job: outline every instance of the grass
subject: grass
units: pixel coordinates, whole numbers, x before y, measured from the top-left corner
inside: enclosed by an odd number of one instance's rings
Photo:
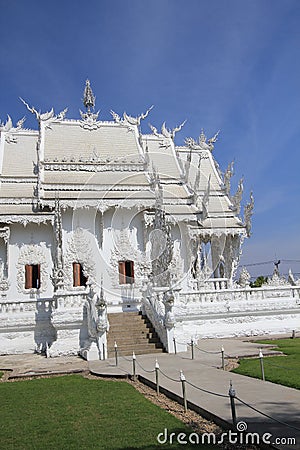
[[[156,437],[167,428],[169,432],[192,432],[182,422],[146,399],[130,385],[126,383],[102,380],[90,380],[77,375],[52,378],[28,380],[11,383],[0,383],[1,408],[0,419],[0,435],[1,449],[29,449],[37,450],[50,448],[55,449],[101,449],[105,450],[132,449],[148,450],[158,448],[178,450],[183,448],[181,444],[163,445],[158,443]],[[187,449],[196,448],[192,445],[183,445]],[[207,446],[199,448],[211,448]]]
[[[0,371],[0,377],[1,379],[4,373]]]
[[[258,341],[260,343],[267,344],[271,344],[278,347],[286,356],[282,356],[264,357],[263,360],[264,365],[265,379],[272,382],[294,388],[300,389],[300,338],[294,339],[268,340]],[[240,359],[240,364],[238,368],[234,369],[233,372],[244,375],[256,378],[262,378],[259,358],[251,359],[245,359]]]

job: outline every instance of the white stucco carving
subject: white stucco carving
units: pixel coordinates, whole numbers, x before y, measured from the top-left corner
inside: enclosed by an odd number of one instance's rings
[[[80,263],[82,265],[84,274],[92,285],[94,284],[96,279],[96,275],[94,257],[90,241],[86,233],[82,228],[78,227],[74,231],[69,239],[67,243],[67,247],[66,252],[64,258],[64,270],[66,277],[66,284],[69,290],[73,288],[73,263],[76,262]]]
[[[251,236],[251,221],[254,205],[253,194],[245,206],[243,220],[239,217],[243,187],[241,180],[235,195],[230,194],[233,163],[222,173],[212,153],[219,133],[208,140],[202,130],[198,139],[187,138],[184,145],[176,147],[175,140],[184,123],[170,130],[164,122],[159,132],[153,125],[151,134],[142,134],[141,123],[148,115],[152,107],[143,114],[134,117],[125,113],[121,116],[112,111],[113,121],[102,121],[95,110],[95,97],[87,79],[83,98],[84,109],[79,120],[66,119],[66,110],[56,115],[53,108],[44,114],[24,101],[24,105],[37,119],[38,130],[25,130],[23,118],[14,126],[10,117],[0,125],[2,164],[0,179],[0,288],[0,348],[6,348],[8,352],[37,351],[53,356],[79,353],[87,359],[104,357],[106,350],[106,334],[110,332],[107,313],[142,309],[148,316],[167,350],[173,352],[173,337],[186,344],[192,336],[212,337],[276,331],[283,332],[292,326],[297,330],[300,311],[300,283],[291,273],[287,281],[276,272],[263,288],[254,289],[249,286],[250,274],[242,268],[238,282],[235,278],[244,238]],[[25,264],[40,265],[41,284],[38,289],[25,289]],[[73,286],[73,265],[80,262],[86,279],[79,282],[88,286]],[[13,175],[11,157],[17,160],[18,176]],[[103,281],[103,291],[94,291]]]
[[[27,293],[35,291],[35,289],[25,289],[25,265],[40,265],[40,286],[37,290],[42,293],[46,291],[48,282],[48,266],[45,251],[46,253],[46,248],[36,244],[30,244],[28,245],[23,245],[20,250],[18,259],[17,264],[17,284],[18,292]]]

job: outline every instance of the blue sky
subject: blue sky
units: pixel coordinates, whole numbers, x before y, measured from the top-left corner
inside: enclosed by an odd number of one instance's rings
[[[68,117],[78,118],[84,84],[87,76],[91,81],[101,119],[110,119],[110,109],[135,115],[144,111],[152,104],[156,106],[143,124],[143,131],[148,132],[148,121],[159,128],[164,120],[171,129],[187,118],[187,123],[177,137],[177,143],[182,144],[185,137],[198,137],[202,127],[209,136],[222,129],[213,154],[224,171],[230,161],[235,160],[235,176],[231,185],[234,192],[241,175],[245,180],[244,204],[248,199],[250,190],[253,190],[256,202],[253,220],[253,236],[245,243],[242,259],[243,264],[277,259],[300,260],[300,186],[299,179],[300,157],[300,0],[124,0],[56,1],[46,2],[27,0],[0,1],[0,77],[1,81],[0,106],[0,119],[4,122],[8,113],[15,121],[27,115],[26,127],[37,127],[33,119],[18,98],[22,97],[41,111],[49,110],[53,105],[57,112],[69,106]],[[272,265],[259,267],[260,272],[271,273]],[[300,263],[290,263],[295,272],[300,272]]]

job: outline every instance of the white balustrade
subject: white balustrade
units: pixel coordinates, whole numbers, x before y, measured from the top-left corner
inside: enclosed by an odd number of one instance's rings
[[[179,301],[185,305],[191,305],[200,304],[218,303],[230,301],[231,302],[263,301],[267,302],[270,300],[277,300],[292,299],[298,303],[300,298],[300,286],[265,286],[258,288],[254,288],[220,289],[208,289],[196,291],[180,292],[179,297]],[[217,279],[216,285],[219,286],[223,281]]]

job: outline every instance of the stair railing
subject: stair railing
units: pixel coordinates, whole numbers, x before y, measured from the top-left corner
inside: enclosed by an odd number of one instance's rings
[[[173,294],[166,288],[154,287],[149,283],[143,291],[142,302],[142,309],[151,322],[161,341],[165,349],[170,353],[174,353],[174,329],[175,321],[172,310],[174,302]]]

